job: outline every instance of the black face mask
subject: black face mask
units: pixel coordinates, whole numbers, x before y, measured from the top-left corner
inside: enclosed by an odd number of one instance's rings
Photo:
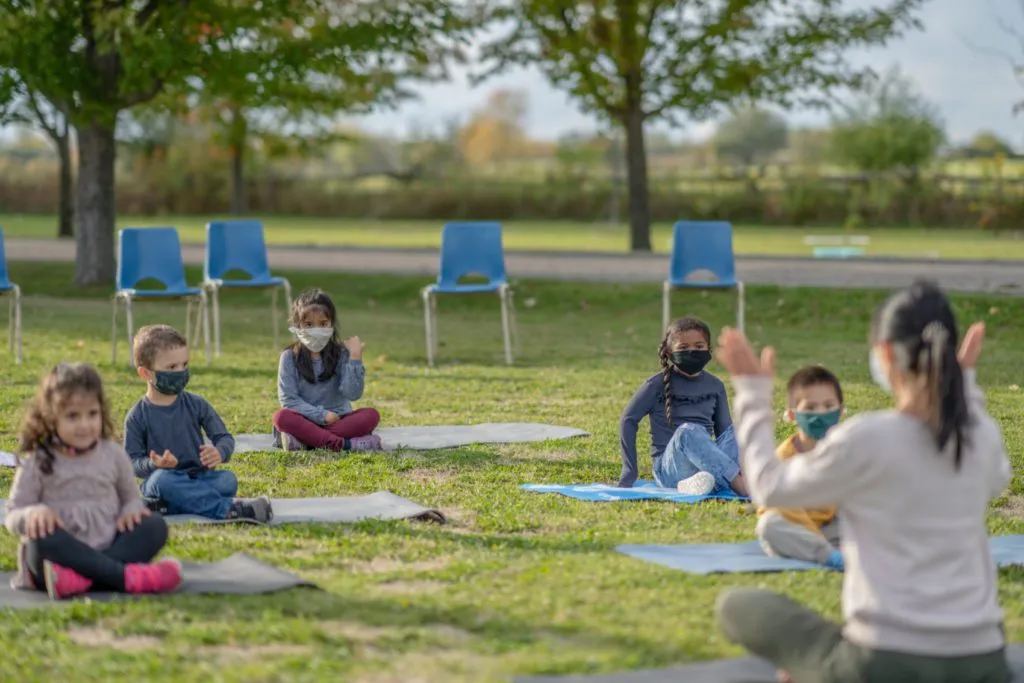
[[[688,375],[694,375],[699,373],[711,361],[711,351],[706,349],[701,350],[687,350],[672,352],[670,356],[672,364],[681,372]]]

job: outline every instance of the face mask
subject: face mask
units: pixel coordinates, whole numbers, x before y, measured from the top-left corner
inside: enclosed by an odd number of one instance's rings
[[[312,352],[317,353],[324,349],[335,333],[334,327],[322,327],[300,328],[292,327],[290,330],[306,348]]]
[[[809,436],[817,441],[823,438],[829,430],[839,422],[841,415],[841,409],[837,409],[832,411],[820,413],[814,412],[794,412],[794,418],[796,423],[801,432]]]
[[[700,372],[711,360],[711,350],[686,350],[680,351],[672,352],[670,357],[673,365],[685,374],[694,375]]]
[[[188,383],[190,378],[190,372],[187,368],[180,371],[156,371],[153,383],[154,388],[161,394],[170,395],[178,395],[184,390]]]
[[[872,348],[869,358],[869,363],[871,375],[874,382],[886,393],[892,393],[891,385],[884,370],[881,359],[880,354],[876,348]]]

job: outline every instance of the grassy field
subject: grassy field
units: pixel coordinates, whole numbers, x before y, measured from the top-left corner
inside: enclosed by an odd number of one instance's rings
[[[937,253],[942,258],[969,259],[1024,259],[1024,240],[1009,236],[997,237],[979,230],[933,230],[898,228],[846,231],[834,228],[797,228],[744,226],[736,226],[734,245],[737,253],[745,255],[811,255],[813,248],[803,243],[807,235],[865,235],[870,237],[867,255],[911,257]],[[397,247],[436,247],[440,244],[441,221],[377,221],[278,216],[261,217],[265,225],[267,242],[272,244]],[[628,250],[628,230],[625,226],[611,227],[605,224],[557,222],[509,222],[505,224],[504,241],[506,248],[521,250],[562,250],[624,252]],[[205,242],[205,224],[212,218],[195,216],[137,217],[126,216],[119,219],[118,227],[176,226],[184,242],[201,243]],[[48,238],[56,234],[56,220],[53,216],[0,214],[0,224],[6,236]],[[653,243],[656,251],[669,252],[671,240],[671,226],[666,223],[653,226]]]
[[[738,655],[713,626],[712,607],[718,591],[731,586],[761,585],[785,592],[831,615],[838,616],[841,576],[824,572],[770,575],[690,576],[616,555],[616,544],[744,541],[753,535],[754,518],[739,504],[674,505],[660,502],[586,503],[519,490],[520,483],[614,482],[618,475],[617,416],[633,391],[654,369],[660,315],[658,291],[648,286],[605,286],[522,282],[519,300],[535,298],[536,306],[519,312],[524,354],[515,368],[502,366],[498,305],[490,298],[440,301],[441,366],[425,369],[418,279],[287,272],[296,288],[317,284],[336,294],[343,334],[357,333],[368,343],[366,404],[380,409],[385,425],[539,421],[583,427],[593,436],[572,441],[340,457],[317,453],[240,455],[231,462],[246,494],[284,496],[351,495],[384,489],[449,513],[449,526],[404,522],[277,528],[175,528],[168,553],[190,560],[214,560],[241,550],[317,582],[325,591],[300,590],[260,597],[181,597],[3,614],[0,625],[0,681],[352,681],[362,683],[496,683],[523,674],[615,671]],[[0,348],[0,448],[11,449],[20,411],[41,372],[61,359],[89,360],[101,366],[118,417],[142,394],[143,387],[126,366],[109,364],[109,290],[69,289],[71,266],[14,263],[12,277],[46,294],[25,300],[27,363],[15,367]],[[843,377],[852,413],[884,406],[887,398],[869,382],[864,334],[881,292],[753,289],[748,292],[748,331],[755,342],[778,345],[782,374],[810,361],[825,362]],[[210,399],[235,433],[270,430],[269,417],[275,407],[276,350],[271,341],[265,294],[251,293],[226,298],[224,356],[207,370],[198,357],[191,388]],[[986,319],[990,330],[979,374],[1016,464],[1020,467],[1024,428],[1020,420],[1024,299],[956,297],[961,322]],[[1003,570],[999,584],[1011,641],[1024,637],[1024,570]],[[677,307],[705,316],[716,329],[732,319],[728,295],[679,297]],[[1024,533],[1019,517],[1020,477],[989,515],[993,533]],[[136,322],[184,322],[180,305],[141,306]],[[16,539],[0,532],[0,565],[13,570]],[[650,459],[641,455],[641,473],[650,476]],[[11,473],[2,472],[0,494],[6,493]]]

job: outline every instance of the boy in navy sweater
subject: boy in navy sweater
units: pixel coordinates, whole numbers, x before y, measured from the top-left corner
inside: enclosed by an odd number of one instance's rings
[[[191,514],[217,519],[248,519],[265,523],[273,519],[269,498],[237,499],[238,481],[233,472],[217,468],[231,458],[235,444],[223,421],[208,401],[198,395],[184,391],[189,381],[189,350],[186,339],[175,329],[165,325],[150,325],[140,329],[134,339],[133,354],[139,376],[147,381],[146,395],[128,411],[125,422],[125,449],[131,457],[136,476],[143,479],[141,488],[143,496],[161,501],[166,505],[168,514]],[[213,444],[204,443],[203,432]]]

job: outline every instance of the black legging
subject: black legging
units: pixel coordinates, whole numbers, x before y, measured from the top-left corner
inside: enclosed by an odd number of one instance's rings
[[[41,590],[45,590],[43,561],[48,560],[58,565],[68,568],[93,581],[95,589],[125,592],[124,568],[126,563],[148,563],[157,555],[168,540],[168,526],[162,516],[154,513],[147,517],[131,531],[118,534],[112,544],[104,550],[97,550],[79,541],[63,529],[57,529],[52,535],[36,540],[28,540],[26,548],[26,562],[35,586]]]

